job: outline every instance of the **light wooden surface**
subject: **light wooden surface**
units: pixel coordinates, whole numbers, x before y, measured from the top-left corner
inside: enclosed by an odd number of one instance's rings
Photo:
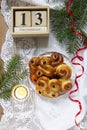
[[[1,105],[0,106],[0,122],[1,120],[1,119],[4,113],[4,111]]]
[[[1,48],[5,40],[5,38],[7,30],[7,26],[1,13],[1,7],[0,9],[0,50],[1,52]],[[1,6],[1,0],[0,1],[0,8]]]
[[[0,10],[0,51],[1,49],[1,48],[5,40],[6,30],[7,32],[7,27],[3,17],[1,13],[1,7]],[[1,120],[1,119],[4,113],[4,111],[0,103],[0,122]],[[0,8],[1,6],[1,0],[0,1]]]
[[[1,4],[1,0],[0,1],[0,6]]]

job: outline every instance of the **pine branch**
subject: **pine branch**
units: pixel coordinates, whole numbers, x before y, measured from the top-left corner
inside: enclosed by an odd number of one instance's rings
[[[58,41],[59,40],[61,42],[63,42],[65,39],[67,35],[68,37],[68,35],[71,31],[72,30],[68,27],[70,27],[70,22],[72,21],[69,20],[69,16],[65,10],[65,8],[64,8],[60,10],[51,10],[51,22],[52,30],[54,33]]]
[[[6,100],[10,98],[11,94],[11,90],[6,90],[5,92],[1,93],[0,94],[0,98],[6,99]]]
[[[81,31],[84,26],[85,24],[86,26],[87,20],[87,1],[85,0],[80,0],[76,1],[74,0],[72,5],[71,8],[72,12],[73,11],[75,19],[75,25],[76,29]]]
[[[22,65],[22,60],[20,56],[19,55],[15,55],[12,59],[13,60],[9,61],[9,64],[8,62],[6,69],[7,67],[7,73],[10,74],[8,73],[12,74],[16,71],[17,72],[18,70],[19,72]],[[15,70],[15,71],[14,72],[14,70]]]
[[[70,53],[76,53],[74,52],[78,49],[79,45],[83,45],[87,43],[83,42],[85,41],[79,38],[81,36],[77,35],[76,35],[72,32],[71,27],[72,19],[70,15],[68,15],[68,13],[66,11],[66,3],[69,1],[67,0],[65,2],[65,7],[59,10],[60,9],[51,10],[51,21],[52,31],[57,39],[61,44],[65,44],[66,46],[66,50]],[[84,36],[85,37],[87,38],[87,35],[85,31],[84,30],[84,29],[87,24],[87,0],[80,0],[76,1],[74,0],[71,6],[69,7],[72,11],[74,15],[75,26],[75,30],[81,32]]]
[[[4,70],[4,63],[0,57],[0,81],[2,79],[2,75],[3,75],[5,71]]]
[[[75,53],[81,44],[77,41],[76,37],[75,39],[72,39],[68,41],[66,41],[66,47],[67,45],[66,50],[68,53],[74,54],[74,51]]]
[[[10,96],[10,94],[11,90],[15,83],[16,84],[17,84],[27,76],[28,76],[28,72],[25,68],[25,70],[23,70],[22,61],[21,57],[18,55],[16,55],[11,58],[6,67],[6,72],[1,75],[0,84],[0,97],[7,98],[7,100]],[[6,92],[6,96],[5,94]]]

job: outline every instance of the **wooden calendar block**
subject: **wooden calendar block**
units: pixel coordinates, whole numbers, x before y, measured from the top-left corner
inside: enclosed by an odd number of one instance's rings
[[[27,26],[27,27],[31,26],[31,22],[30,18],[31,16],[30,15],[30,11],[16,11],[15,14],[15,26],[17,27],[21,27],[25,26],[23,27]]]
[[[32,27],[46,27],[47,21],[47,12],[45,11],[32,11]]]
[[[49,15],[49,7],[47,6],[28,6],[24,7],[25,6],[21,7],[12,7],[11,11],[12,13],[11,12],[12,16],[11,14],[12,24],[12,36],[15,37],[33,37],[48,36],[49,34],[49,20],[50,22],[49,18],[50,20]]]

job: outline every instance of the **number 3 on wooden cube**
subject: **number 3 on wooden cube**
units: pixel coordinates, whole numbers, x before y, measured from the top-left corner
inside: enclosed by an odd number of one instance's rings
[[[32,11],[32,27],[37,27],[35,26],[40,27],[46,27],[46,13],[47,15],[46,11]]]

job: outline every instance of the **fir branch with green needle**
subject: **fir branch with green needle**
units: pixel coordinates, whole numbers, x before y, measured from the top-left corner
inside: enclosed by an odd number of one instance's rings
[[[2,59],[0,57],[0,80],[2,77],[3,72],[4,74],[4,63]]]
[[[81,39],[79,35],[74,34],[71,29],[72,18],[71,17],[66,11],[66,3],[69,1],[67,0],[65,2],[65,7],[64,7],[61,9],[59,9],[55,8],[55,10],[51,10],[51,24],[52,30],[55,36],[60,43],[61,44],[65,44],[66,46],[66,50],[69,52],[67,53],[72,53],[74,54],[78,48],[80,46],[86,44],[83,39]],[[87,0],[80,0],[76,1],[74,0],[70,8],[70,11],[71,9],[74,15],[75,26],[75,30],[76,30],[82,33],[84,36],[85,37],[87,38],[87,35],[85,31],[84,30],[84,29],[87,24]]]
[[[0,83],[0,98],[7,99],[9,99],[11,95],[12,88],[17,84],[21,82],[21,80],[22,80],[28,76],[28,70],[27,69],[23,70],[22,59],[20,56],[21,55],[16,55],[12,57],[9,61],[6,67],[6,69],[5,74],[4,72],[1,76]]]
[[[11,96],[11,91],[13,90],[10,89],[8,90],[6,90],[2,92],[0,92],[0,98],[6,99],[6,100],[10,98]]]

